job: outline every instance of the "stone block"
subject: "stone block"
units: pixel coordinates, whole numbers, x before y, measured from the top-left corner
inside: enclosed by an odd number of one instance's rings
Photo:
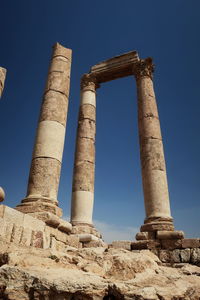
[[[48,225],[52,226],[53,227],[57,228],[60,223],[60,218],[54,214],[46,211],[47,212],[41,212],[30,214],[28,215],[32,215],[31,216],[42,221]]]
[[[32,231],[31,246],[38,248],[43,248],[43,232],[41,231]]]
[[[196,265],[200,266],[200,248],[194,248],[192,249],[191,250],[191,263],[192,263]]]
[[[146,241],[140,241],[132,242],[131,245],[131,250],[137,250],[148,249],[148,240],[144,240]]]
[[[7,206],[4,206],[4,213],[3,217],[6,222],[15,223],[19,226],[23,226],[23,220],[24,214],[20,212],[15,209],[11,208]]]
[[[94,229],[90,226],[85,225],[87,226],[82,225],[84,226],[75,225],[77,226],[73,226],[72,229],[71,233],[74,234],[90,233],[92,233],[92,229]]]
[[[182,264],[183,263],[189,263],[190,262],[191,254],[191,249],[187,249],[189,248],[180,250],[180,255]]]
[[[35,231],[44,231],[45,225],[46,224],[42,221],[37,219],[38,218],[32,218],[34,217],[27,215],[29,214],[23,214],[23,226],[26,227],[31,228]]]
[[[5,205],[0,205],[0,218],[3,218],[4,215]]]
[[[80,242],[79,241],[79,237],[75,235],[67,235],[66,241],[66,245],[77,248],[81,248],[82,247]]]
[[[114,248],[119,248],[129,250],[131,250],[131,241],[113,241],[110,245],[109,247]]]
[[[83,242],[98,241],[99,239],[97,237],[91,234],[78,234],[79,240],[79,241],[85,243]]]
[[[181,249],[182,247],[182,240],[180,239],[174,240],[176,239],[170,239],[168,240],[162,240],[161,243],[161,247],[164,249],[172,250],[177,249]]]
[[[72,224],[64,220],[60,219],[60,223],[58,227],[58,230],[68,233],[72,231]]]
[[[0,235],[2,239],[8,242],[12,241],[11,240],[13,229],[14,224],[12,223],[5,222],[4,219],[0,218]]]
[[[148,240],[148,232],[138,232],[135,237],[137,241],[142,240]]]
[[[157,236],[156,234],[157,239],[183,239],[184,237],[184,232],[182,231],[157,231]]]
[[[171,261],[171,251],[167,250],[160,250],[158,254],[160,260],[164,263],[170,263]]]
[[[43,248],[45,249],[49,249],[50,248],[51,238],[50,233],[49,233],[45,231],[43,234]]]
[[[22,232],[21,241],[20,239],[20,244],[24,246],[29,246],[31,245],[32,233],[32,229],[27,227],[25,228],[23,228]]]
[[[172,251],[171,252],[171,262],[176,263],[180,263],[181,261],[181,255],[180,254],[181,250],[180,249],[176,249]]]
[[[19,244],[21,240],[23,229],[23,227],[21,226],[17,226],[19,225],[14,224],[11,236],[11,242],[16,243],[14,244]]]
[[[183,239],[182,242],[182,248],[199,248],[200,246],[200,240],[198,239]]]
[[[83,248],[90,248],[95,247],[93,248],[100,247],[107,247],[107,244],[101,240],[97,240],[99,241],[92,241],[84,243],[81,244],[83,244]]]

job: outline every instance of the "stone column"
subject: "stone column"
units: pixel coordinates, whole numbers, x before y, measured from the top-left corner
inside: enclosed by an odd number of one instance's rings
[[[134,69],[134,73],[136,78],[138,105],[138,118],[139,130],[140,152],[143,186],[144,196],[146,215],[145,224],[141,227],[141,231],[173,230],[173,225],[170,211],[170,207],[165,162],[161,132],[156,100],[154,92],[152,77],[153,69],[152,58],[148,58],[137,63]]]
[[[5,79],[6,77],[6,69],[1,67],[0,68],[0,99],[1,97],[3,92]],[[2,187],[0,187],[0,202],[2,202],[3,201],[5,197],[5,193]]]
[[[95,144],[96,122],[96,92],[97,84],[94,76],[87,74],[82,77],[81,86],[81,99],[77,132],[76,148],[75,155],[74,169],[73,180],[72,195],[71,218],[71,223],[74,225],[91,225],[92,223],[93,206],[94,196],[95,162]]]
[[[59,216],[62,216],[62,211],[58,206],[57,194],[58,190],[60,175],[63,150],[68,107],[68,101],[70,81],[71,56],[72,51],[56,43],[53,48],[53,52],[51,61],[40,114],[34,149],[33,153],[26,198],[22,200],[22,204],[18,205],[16,209],[26,213],[31,213],[47,211]]]
[[[6,77],[6,69],[1,67],[0,68],[0,99],[1,97],[3,92],[5,79]]]

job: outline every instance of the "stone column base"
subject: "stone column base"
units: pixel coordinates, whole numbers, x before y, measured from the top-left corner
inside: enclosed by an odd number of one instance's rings
[[[62,209],[58,207],[58,203],[56,200],[52,200],[44,197],[45,198],[38,198],[34,197],[36,198],[26,198],[22,200],[21,204],[17,205],[15,209],[19,211],[27,214],[31,213],[44,212],[49,212],[59,217],[63,216],[62,215]]]
[[[71,233],[74,234],[91,234],[101,239],[102,237],[101,233],[97,231],[97,229],[91,224],[87,224],[79,223],[75,225],[72,223],[73,226],[72,229]]]

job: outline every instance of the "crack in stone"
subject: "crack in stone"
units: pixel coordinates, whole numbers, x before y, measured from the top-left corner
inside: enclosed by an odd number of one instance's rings
[[[67,97],[67,100],[69,98],[68,95],[67,95],[64,93],[58,90],[56,90],[51,88],[49,89],[44,92],[43,97],[50,91],[58,92],[59,93]]]

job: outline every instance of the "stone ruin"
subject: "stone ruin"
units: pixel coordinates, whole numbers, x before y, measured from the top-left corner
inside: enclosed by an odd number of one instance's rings
[[[41,108],[28,182],[27,195],[15,209],[0,204],[0,238],[14,244],[45,249],[53,249],[64,252],[70,245],[77,248],[94,247],[123,248],[132,251],[137,250],[148,249],[158,256],[163,263],[182,262],[193,262],[195,257],[199,257],[196,263],[200,263],[200,239],[185,239],[183,231],[174,230],[173,219],[171,214],[162,138],[158,112],[153,85],[153,79],[154,65],[151,58],[140,59],[136,51],[132,51],[96,64],[91,68],[89,73],[83,75],[81,79],[81,97],[78,122],[72,189],[71,218],[70,223],[62,219],[62,211],[58,204],[57,195],[58,191],[67,118],[72,50],[57,43],[54,46]],[[146,217],[139,233],[136,234],[136,241],[115,241],[109,245],[104,242],[101,235],[94,226],[92,220],[94,196],[95,152],[96,112],[96,90],[102,83],[126,76],[134,76],[136,80],[138,104],[138,117],[140,152],[143,188]],[[6,69],[0,68],[0,97],[3,91]],[[0,201],[4,200],[4,191],[0,188]]]

